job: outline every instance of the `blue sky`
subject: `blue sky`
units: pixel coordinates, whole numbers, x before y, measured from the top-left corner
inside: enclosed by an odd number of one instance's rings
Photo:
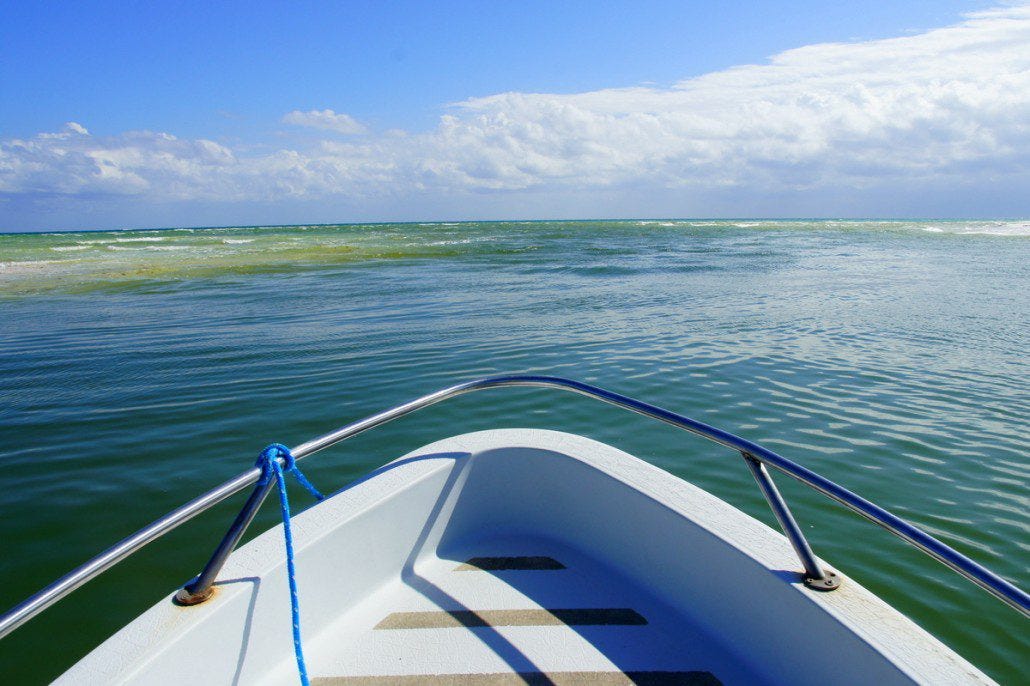
[[[102,3],[57,5],[13,1],[0,5],[0,230],[223,224],[490,218],[713,216],[1028,216],[1030,88],[1030,13],[1025,6],[978,2],[838,3],[670,2],[595,2]]]

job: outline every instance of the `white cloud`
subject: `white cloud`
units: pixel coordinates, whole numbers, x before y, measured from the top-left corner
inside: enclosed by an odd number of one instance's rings
[[[987,162],[999,173],[1030,166],[1030,8],[979,14],[960,25],[915,36],[857,44],[814,45],[776,55],[768,64],[742,66],[682,82],[670,89],[615,89],[570,95],[508,93],[459,103],[457,116],[446,118],[437,134],[465,150],[477,150],[481,168],[508,171],[497,178],[485,173],[477,176],[484,185],[502,181],[508,185],[577,179],[597,185],[644,179],[672,186],[816,186],[827,182],[867,184],[915,174],[942,177],[965,173],[970,166]]]
[[[930,189],[946,196],[956,188],[990,188],[1000,180],[1030,177],[1030,6],[976,13],[957,25],[916,35],[861,43],[812,45],[778,54],[762,65],[745,65],[683,81],[670,88],[617,88],[577,94],[504,93],[454,104],[433,131],[405,134],[395,131],[258,155],[235,151],[208,140],[183,140],[163,133],[135,132],[101,139],[72,122],[60,133],[0,142],[0,195],[133,195],[155,200],[237,200],[405,198],[422,192],[444,197],[479,192],[499,194],[528,191],[563,193],[625,189],[661,189],[665,192],[736,192],[739,196],[829,190],[839,194],[893,192],[902,187]],[[324,110],[287,113],[283,122],[349,134],[365,132],[350,116]]]
[[[0,142],[0,194],[38,194],[50,196],[147,195],[159,199],[182,199],[203,198],[234,199],[234,195],[241,197],[239,185],[233,179],[240,166],[231,150],[209,140],[182,140],[165,133],[131,132],[114,137],[98,138],[91,136],[85,128],[72,122],[60,133],[42,133],[29,140],[14,139]]]
[[[343,113],[338,114],[328,108],[324,110],[313,110],[306,112],[295,110],[288,113],[281,119],[283,123],[300,126],[333,131],[344,134],[361,134],[366,132],[365,127],[348,115]]]

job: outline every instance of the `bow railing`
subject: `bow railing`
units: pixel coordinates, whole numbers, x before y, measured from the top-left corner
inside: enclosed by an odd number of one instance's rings
[[[546,387],[580,394],[663,422],[740,452],[800,561],[806,586],[818,590],[832,590],[840,584],[834,572],[821,569],[811,548],[768,472],[768,467],[799,481],[887,530],[968,579],[1030,618],[1030,595],[973,560],[906,521],[816,473],[757,444],[717,428],[645,402],[578,381],[553,376],[511,375],[483,378],[454,385],[349,424],[291,449],[296,461],[373,428],[454,397],[483,390],[506,387]],[[256,486],[203,570],[176,595],[184,606],[205,601],[221,567],[241,539],[271,487],[270,483],[258,483],[263,471],[255,466],[186,504],[125,539],[47,587],[0,617],[0,638],[139,549],[220,502],[252,485]]]

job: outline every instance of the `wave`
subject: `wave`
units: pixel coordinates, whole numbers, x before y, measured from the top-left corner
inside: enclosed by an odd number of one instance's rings
[[[126,251],[130,252],[147,251],[179,251],[189,250],[195,246],[179,245],[171,245],[165,246],[149,245],[138,247],[130,247],[114,245],[107,245],[106,248],[111,251]]]
[[[114,236],[107,238],[99,239],[79,240],[75,242],[79,245],[87,246],[94,245],[108,245],[112,243],[144,243],[163,242],[167,240],[167,237],[160,236],[150,237],[119,237]]]
[[[980,222],[963,224],[950,231],[946,227],[941,230],[946,233],[954,233],[962,235],[1020,236],[1030,236],[1030,221],[1019,221],[1015,222]]]
[[[927,221],[905,220],[827,220],[809,222],[813,228],[836,228],[849,231],[876,230],[952,235],[1030,237],[1030,220],[935,220]],[[790,226],[787,222],[780,226]]]
[[[18,261],[0,262],[0,272],[7,273],[36,273],[52,265],[61,264],[75,264],[77,260],[28,260],[24,261]]]

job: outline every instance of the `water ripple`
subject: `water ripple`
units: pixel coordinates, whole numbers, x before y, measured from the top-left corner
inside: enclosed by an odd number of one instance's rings
[[[586,222],[317,226],[0,237],[0,463],[8,467],[0,514],[5,553],[0,564],[0,587],[9,605],[183,500],[252,464],[255,451],[272,440],[297,442],[455,381],[497,373],[559,374],[592,382],[737,432],[819,472],[921,526],[1023,586],[1028,585],[1030,368],[1025,355],[1030,242],[1019,236],[964,235],[964,230],[929,232],[919,222],[674,222]],[[339,485],[405,450],[458,431],[518,425],[568,430],[607,441],[691,480],[772,525],[771,517],[739,455],[572,395],[513,388],[437,406],[319,455],[309,468],[319,484]],[[912,616],[1002,682],[1018,683],[1027,646],[1005,609],[940,566],[790,480],[778,479],[818,553]],[[64,610],[25,629],[35,656],[69,625],[95,643],[155,599],[119,592],[102,618],[88,608]],[[145,574],[159,590],[179,585],[208,552],[185,540],[167,543]],[[45,654],[46,674],[19,667],[36,681],[53,676],[69,660],[55,649]],[[140,574],[115,569],[112,578],[123,589],[135,588]],[[212,516],[211,527],[231,516],[228,507]]]

